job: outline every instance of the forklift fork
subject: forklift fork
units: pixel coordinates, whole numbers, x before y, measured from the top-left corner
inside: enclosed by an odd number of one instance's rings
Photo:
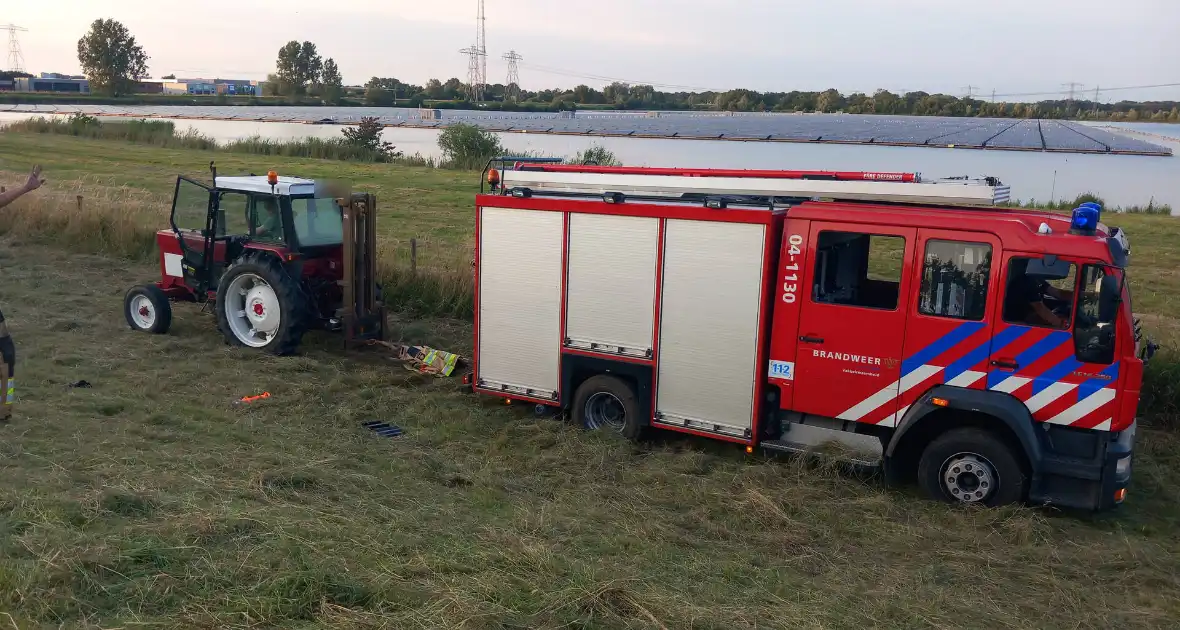
[[[377,298],[377,262],[375,233],[376,213],[376,195],[365,193],[352,193],[347,201],[339,199],[343,214],[343,313],[341,319],[346,349],[350,349],[373,340],[383,341],[385,336],[385,307]]]

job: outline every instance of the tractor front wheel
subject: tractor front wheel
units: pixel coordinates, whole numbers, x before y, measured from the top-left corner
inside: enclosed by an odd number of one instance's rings
[[[228,343],[267,351],[277,355],[287,355],[296,351],[306,328],[306,304],[297,283],[272,255],[253,252],[240,257],[222,276],[217,293],[216,310],[219,328]]]
[[[134,330],[157,334],[163,334],[167,332],[171,324],[172,314],[169,298],[157,285],[141,285],[128,290],[125,296],[125,316],[128,324]]]

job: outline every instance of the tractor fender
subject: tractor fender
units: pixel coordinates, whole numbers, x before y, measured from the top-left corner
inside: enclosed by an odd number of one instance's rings
[[[1038,425],[1025,405],[1017,399],[1006,393],[941,385],[932,388],[913,404],[903,417],[887,446],[885,455],[888,460],[910,432],[922,425],[924,420],[940,421],[936,418],[930,418],[931,414],[948,410],[956,410],[981,414],[990,418],[996,423],[1006,426],[1020,443],[1033,473],[1039,472],[1042,458],[1042,446],[1036,431]],[[934,405],[932,398],[939,398],[948,402],[946,406]]]

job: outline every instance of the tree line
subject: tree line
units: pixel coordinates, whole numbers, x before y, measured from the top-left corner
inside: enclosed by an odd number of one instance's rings
[[[688,110],[748,112],[809,112],[964,117],[1031,118],[1180,122],[1180,102],[1164,101],[1101,103],[1083,100],[1047,100],[1033,103],[999,102],[918,91],[900,95],[886,90],[845,95],[835,89],[820,91],[760,92],[742,89],[719,92],[663,92],[650,85],[632,85],[615,81],[600,90],[583,84],[571,89],[525,90],[516,85],[497,84],[484,87],[485,103],[469,102],[470,87],[457,78],[429,80],[421,86],[391,78],[373,77],[361,88],[345,88],[337,63],[331,58],[324,59],[313,42],[292,40],[278,50],[275,73],[268,75],[262,94],[333,105],[358,104],[387,107],[395,105],[530,111],[567,111],[582,108],[633,110]],[[147,55],[121,23],[107,19],[94,20],[89,31],[78,43],[78,58],[94,92],[114,96],[131,93],[136,83],[147,77]]]
[[[918,91],[899,94],[880,89],[871,95],[860,93],[845,95],[835,89],[821,91],[759,92],[741,89],[722,92],[662,92],[649,85],[632,85],[615,82],[599,90],[583,84],[574,88],[530,91],[500,84],[487,86],[484,91],[488,101],[479,105],[483,108],[503,110],[574,110],[587,107],[596,109],[832,113],[926,116],[1109,120],[1180,122],[1180,102],[1164,101],[1101,103],[1085,100],[1046,100],[1034,103],[999,102]],[[466,100],[468,86],[455,77],[444,83],[432,78],[425,86],[407,84],[393,78],[374,78],[365,87],[363,98],[368,105],[387,106],[397,103],[414,106],[456,103],[461,107],[473,106]]]

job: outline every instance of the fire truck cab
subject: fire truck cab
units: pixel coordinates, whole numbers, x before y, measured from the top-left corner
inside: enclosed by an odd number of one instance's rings
[[[487,171],[492,190],[477,197],[476,334],[473,386],[477,392],[569,410],[576,422],[638,438],[650,428],[685,432],[772,451],[809,452],[834,444],[845,459],[883,468],[891,481],[915,480],[933,499],[990,505],[1024,502],[1104,511],[1124,501],[1129,483],[1142,369],[1155,346],[1142,338],[1125,278],[1130,245],[1123,231],[1100,224],[1100,208],[1089,204],[1068,215],[1004,207],[1009,189],[992,178],[924,181],[919,174],[596,167],[514,160]]]

